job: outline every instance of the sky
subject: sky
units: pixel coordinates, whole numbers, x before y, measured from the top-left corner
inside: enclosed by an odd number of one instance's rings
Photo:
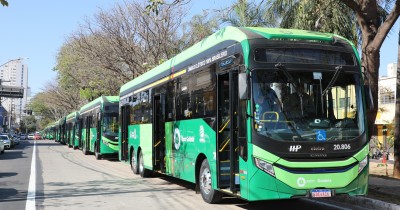
[[[117,3],[123,3],[124,0],[45,0],[24,1],[9,0],[9,7],[4,7],[0,6],[0,65],[10,60],[20,58],[24,58],[23,63],[28,65],[29,79],[28,84],[31,88],[32,96],[37,93],[42,92],[47,84],[56,79],[56,74],[53,70],[56,64],[56,57],[59,50],[65,41],[73,31],[77,30],[85,17],[91,18],[101,8],[106,10],[110,9]],[[381,58],[380,75],[386,75],[386,66],[390,63],[397,63],[399,21],[397,21],[391,32],[385,41],[381,49]],[[201,4],[196,0],[192,0],[190,15],[200,14],[203,9],[207,9],[220,8],[227,5],[235,0],[224,1],[218,0],[201,0]]]

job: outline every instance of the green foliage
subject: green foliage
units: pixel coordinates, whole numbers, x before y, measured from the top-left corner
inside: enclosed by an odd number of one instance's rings
[[[270,0],[267,5],[266,16],[270,19],[281,19],[280,27],[285,28],[293,28],[338,34],[352,41],[357,47],[360,39],[359,32],[357,28],[357,21],[355,21],[356,17],[353,11],[343,3],[341,1],[331,0],[296,1],[286,0]]]
[[[8,1],[6,0],[0,0],[0,3],[4,6],[8,6]]]
[[[24,133],[31,133],[36,131],[37,130],[38,130],[36,126],[36,121],[35,116],[25,116],[21,122],[21,124],[20,131]]]
[[[259,5],[258,5],[254,2],[249,2],[246,0],[238,0],[229,11],[228,14],[223,16],[223,22],[228,23],[233,26],[242,27],[255,27],[270,26],[274,23],[270,21],[272,19],[267,19],[265,15],[266,13],[265,8]]]

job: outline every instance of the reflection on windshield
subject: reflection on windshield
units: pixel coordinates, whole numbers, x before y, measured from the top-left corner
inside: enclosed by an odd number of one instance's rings
[[[118,134],[118,113],[107,113],[104,115],[103,124],[103,131],[105,135],[117,136]]]
[[[324,71],[313,72],[287,71],[285,75],[280,69],[268,70],[261,69],[252,71],[253,85],[253,97],[254,125],[256,132],[275,140],[288,141],[315,141],[350,140],[356,138],[364,131],[364,127],[362,101],[358,75],[352,74],[346,72]],[[335,81],[333,79],[336,72]]]

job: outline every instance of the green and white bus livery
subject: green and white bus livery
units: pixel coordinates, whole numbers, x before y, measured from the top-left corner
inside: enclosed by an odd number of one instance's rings
[[[81,107],[79,112],[80,116],[81,139],[82,143],[82,152],[86,155],[94,152],[96,159],[100,159],[104,156],[113,156],[118,154],[118,108],[119,96],[102,96]]]
[[[339,194],[366,195],[368,183],[368,147],[364,90],[359,57],[355,48],[347,39],[331,34],[286,29],[226,27],[160,65],[122,86],[120,90],[120,115],[119,160],[130,163],[133,172],[144,177],[155,171],[195,183],[204,200],[209,203],[219,202],[224,194],[233,195],[250,201],[304,197],[330,197]]]

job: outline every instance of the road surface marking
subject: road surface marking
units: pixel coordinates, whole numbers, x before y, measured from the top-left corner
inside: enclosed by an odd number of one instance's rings
[[[29,182],[28,192],[27,195],[26,210],[35,210],[35,203],[36,185],[36,141],[34,141],[33,151],[32,155],[31,170]]]

